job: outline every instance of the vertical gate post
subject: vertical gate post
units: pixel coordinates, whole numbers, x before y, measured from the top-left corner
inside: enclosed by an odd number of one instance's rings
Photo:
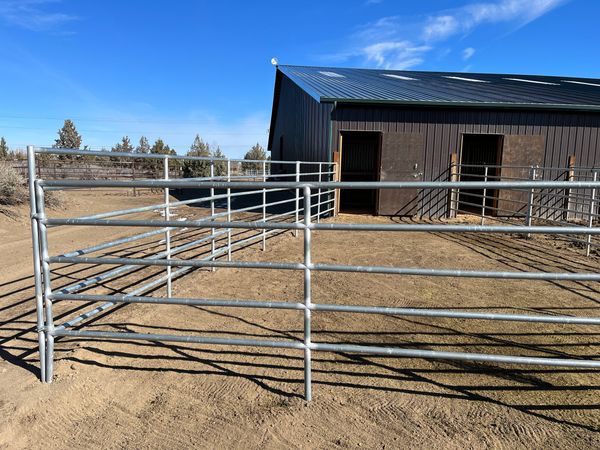
[[[527,209],[526,213],[525,224],[527,227],[531,227],[532,223],[533,210],[534,198],[534,188],[531,188],[529,192],[528,199]],[[536,178],[536,167],[532,166],[531,165],[529,175],[529,179],[534,182]],[[531,233],[527,233],[526,237],[529,239],[531,238]]]
[[[262,221],[266,223],[266,188],[262,188]],[[266,251],[266,228],[263,228],[262,233],[262,251]],[[263,174],[262,181],[266,183],[266,160],[262,162],[262,170]]]
[[[295,191],[296,195],[295,200],[295,222],[299,224],[299,202],[300,192],[298,187],[296,187]],[[300,161],[296,161],[296,173],[295,180],[297,183],[300,182]],[[294,230],[294,236],[297,237],[298,233],[298,229]]]
[[[487,187],[488,186],[484,185],[482,203],[481,221],[481,225],[484,225],[485,217],[486,206],[487,196]],[[487,183],[488,179],[488,166],[486,165],[484,169],[484,183]]]
[[[40,379],[43,383],[46,379],[46,363],[45,359],[46,343],[46,333],[45,333],[43,293],[39,240],[39,229],[37,213],[35,186],[36,171],[35,162],[35,152],[33,146],[27,146],[28,170],[28,180],[30,207],[31,230],[32,234],[33,257],[34,279],[36,310],[36,328],[38,336],[38,341],[40,368]]]
[[[135,175],[136,163],[136,159],[134,158],[132,162],[131,169],[132,167],[132,180],[134,180],[136,179]],[[134,185],[133,190],[133,196],[136,197],[137,195],[136,187]]]
[[[595,205],[596,187],[594,186],[591,191],[591,195],[589,211],[588,223],[588,227],[591,229],[593,226],[594,213]],[[591,249],[591,243],[592,235],[588,233],[587,239],[586,252],[586,256],[589,257]],[[598,179],[598,174],[597,170],[593,170],[593,180],[595,183]]]
[[[307,185],[304,189],[304,255],[304,319],[304,372],[305,394],[305,400],[310,401],[312,397],[311,351],[311,307],[312,303],[311,284],[311,231],[310,227],[311,223],[311,189]]]
[[[164,201],[165,205],[164,212],[164,216],[166,221],[170,220],[170,189],[167,187],[164,188]],[[165,234],[166,257],[167,261],[171,259],[171,230],[167,227]],[[171,274],[172,270],[171,266],[166,266],[167,282],[167,297],[172,298],[172,279]],[[163,159],[163,177],[165,181],[169,181],[169,158],[165,155]]]
[[[211,221],[214,221],[215,210],[214,199],[215,191],[214,187],[210,187],[210,194],[211,200],[210,204],[211,212],[210,211],[211,217]],[[211,260],[215,261],[214,260],[215,250],[216,250],[215,245],[215,235],[216,229],[211,227]],[[210,177],[211,181],[214,181],[214,161],[212,158],[210,161]],[[211,271],[216,271],[215,266],[211,267]]]
[[[231,189],[228,184],[227,191],[227,218],[228,222],[231,222]],[[228,261],[231,261],[231,255],[232,251],[231,246],[231,241],[232,235],[231,228],[228,228],[227,244],[228,252]],[[228,157],[227,162],[227,182],[230,183],[231,181],[231,161]]]
[[[48,261],[49,254],[48,251],[47,226],[44,222],[45,217],[44,193],[42,187],[36,183],[35,186],[37,213],[37,221],[39,233],[42,272],[43,276],[43,296],[45,308],[46,322],[45,331],[46,337],[45,360],[45,383],[51,383],[53,376],[54,330],[54,325],[52,307],[52,296],[50,268]]]
[[[316,214],[317,223],[320,223],[321,209],[321,189],[319,186],[318,190],[317,201],[317,216]],[[322,180],[322,163],[318,162],[318,182],[320,183]]]

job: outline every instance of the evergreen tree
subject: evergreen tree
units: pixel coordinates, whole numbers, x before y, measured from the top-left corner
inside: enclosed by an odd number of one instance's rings
[[[77,131],[74,124],[70,119],[66,119],[62,128],[58,130],[58,137],[55,141],[54,148],[73,149],[79,149],[81,145],[82,138]],[[63,159],[71,159],[71,155],[61,155],[60,158]]]
[[[215,176],[225,176],[227,173],[227,161],[220,161],[216,160],[218,161],[214,161],[214,172]],[[212,155],[213,158],[218,159],[225,159],[226,157],[224,153],[223,153],[218,145],[217,148]]]
[[[210,160],[186,160],[183,164],[183,176],[187,178],[207,177],[210,176]],[[211,152],[209,144],[203,141],[198,134],[197,134],[192,145],[186,155],[186,156],[205,157],[209,158],[211,156]],[[216,165],[215,167],[215,173],[216,171]]]
[[[8,158],[9,154],[9,150],[8,146],[4,137],[0,137],[0,159],[4,160]]]
[[[153,154],[172,155],[176,154],[174,150],[173,150],[166,144],[164,142],[161,138],[158,138],[153,145],[150,150],[150,153]]]
[[[131,153],[134,151],[134,147],[131,144],[130,140],[128,136],[124,136],[121,141],[111,148],[111,152],[118,152]],[[110,157],[111,161],[120,161],[119,157]],[[120,160],[124,162],[122,159]]]
[[[135,153],[145,154],[149,154],[150,152],[150,146],[148,140],[145,136],[141,136],[139,143],[135,150],[137,152]]]
[[[176,155],[176,152],[172,149],[160,138],[158,138],[150,149],[150,154],[171,155]],[[163,167],[163,161],[160,159],[147,159],[147,166],[155,170]],[[179,166],[177,161],[173,161],[170,165],[171,169]]]
[[[267,160],[267,155],[263,147],[258,143],[257,143],[245,154],[244,159],[247,160]],[[258,162],[242,162],[242,171],[262,171],[262,163]]]
[[[130,140],[128,136],[124,136],[121,141],[122,142],[117,143],[111,150],[113,152],[121,152],[130,153],[134,151],[134,147],[131,144]]]

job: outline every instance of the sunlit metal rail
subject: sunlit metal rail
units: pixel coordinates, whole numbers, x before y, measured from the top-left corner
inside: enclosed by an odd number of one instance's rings
[[[530,221],[496,225],[426,223],[354,224],[320,221],[335,211],[335,189],[418,189],[450,192],[459,189],[549,190],[556,189],[597,189],[600,185],[597,179],[578,181],[527,180],[501,181],[343,182],[332,181],[335,170],[330,163],[307,163],[320,165],[318,181],[314,179],[315,172],[307,171],[308,180],[302,180],[301,163],[295,162],[294,181],[267,180],[265,176],[260,181],[200,179],[118,181],[114,180],[41,180],[30,179],[34,249],[34,262],[42,379],[48,383],[52,380],[54,339],[61,336],[85,338],[184,342],[213,345],[272,347],[302,350],[304,354],[304,377],[305,399],[312,398],[312,351],[351,352],[394,356],[516,364],[600,368],[600,359],[553,358],[425,350],[390,347],[312,342],[312,313],[326,312],[455,318],[463,320],[511,321],[573,325],[600,325],[600,317],[578,317],[566,315],[510,314],[465,311],[456,309],[399,308],[379,306],[313,303],[313,271],[387,274],[403,276],[510,279],[541,281],[600,281],[600,273],[564,272],[498,271],[319,263],[312,260],[312,232],[317,231],[347,232],[358,231],[476,233],[574,235],[599,235],[600,229],[591,224],[539,225]],[[82,326],[87,319],[118,304],[128,303],[257,308],[303,311],[304,337],[300,340],[231,339],[201,336],[77,330],[73,326]],[[162,220],[113,218],[150,210],[145,207],[73,218],[48,218],[44,206],[46,190],[78,188],[134,188],[199,189],[209,192],[209,196],[185,203],[166,201],[154,208],[167,208],[176,204],[211,203],[211,215],[197,219],[171,220],[167,212]],[[150,290],[195,268],[229,268],[300,271],[304,280],[302,293],[295,302],[242,299],[177,298],[168,294],[164,297],[143,295]],[[172,232],[183,228],[205,230],[209,235],[146,257],[86,256],[95,251],[108,248],[108,243],[51,257],[48,252],[48,228],[61,226],[136,227],[156,229],[141,234]],[[85,294],[77,291],[89,280],[56,291],[52,288],[50,267],[57,264],[117,266],[97,278],[139,267],[164,267],[174,270],[152,282],[124,294]],[[296,262],[234,260],[231,255],[235,245],[264,241],[265,236],[288,230],[303,234],[303,251]],[[52,309],[55,301],[84,302],[105,302],[100,306],[61,324],[55,324]],[[234,210],[230,201],[245,188],[259,199],[256,204]],[[174,257],[208,240],[212,244],[209,255],[199,258]],[[224,197],[215,190],[224,190],[228,210],[216,214],[213,201]],[[232,230],[251,230],[257,232],[248,237],[232,242]],[[270,192],[292,192],[288,199],[267,201]],[[289,211],[268,213],[266,208],[293,203]],[[252,211],[259,211],[260,219],[248,220],[243,214]],[[221,247],[213,245],[219,236],[226,237],[227,244]],[[29,150],[30,163],[34,164],[35,148]],[[118,240],[137,239],[142,234]]]

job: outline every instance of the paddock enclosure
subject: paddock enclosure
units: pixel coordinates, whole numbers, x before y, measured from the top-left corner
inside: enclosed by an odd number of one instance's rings
[[[596,190],[599,182],[592,168],[584,179],[550,181],[533,176],[497,181],[487,165],[481,179],[473,172],[469,181],[460,180],[460,167],[445,181],[361,182],[339,180],[339,168],[332,162],[247,161],[258,168],[250,173],[232,175],[233,160],[156,155],[137,155],[28,147],[31,197],[36,309],[41,380],[50,383],[54,377],[55,350],[65,339],[143,341],[155,346],[170,342],[202,345],[209,348],[252,347],[302,353],[304,398],[312,398],[313,359],[316,352],[457,361],[481,365],[542,366],[551,368],[598,369],[600,364],[594,353],[548,352],[534,345],[518,346],[514,355],[500,351],[460,351],[421,347],[382,336],[374,341],[363,337],[378,331],[366,329],[355,335],[349,326],[341,340],[313,335],[313,321],[324,315],[365,316],[365,324],[377,318],[420,318],[425,321],[494,322],[502,330],[523,322],[544,329],[550,338],[568,327],[594,327],[600,324],[593,307],[570,305],[578,296],[563,298],[563,286],[582,286],[594,293],[599,277],[593,238],[600,234],[597,224]],[[300,336],[284,334],[268,338],[228,335],[219,336],[169,332],[158,313],[149,325],[161,333],[96,329],[95,320],[134,305],[157,308],[180,308],[183,318],[187,307],[223,311],[233,308],[266,310],[274,316],[295,313],[302,331]],[[442,190],[452,201],[453,215],[445,219],[417,216],[386,221],[336,214],[340,191],[364,190],[378,196],[389,190],[411,190],[423,195]],[[164,167],[164,178],[132,180],[37,179],[35,161],[36,154],[89,155],[99,158],[157,158]],[[559,245],[568,247],[567,254],[589,262],[570,264],[567,259],[540,258],[540,264],[483,264],[461,265],[461,259],[440,253],[439,260],[420,260],[418,248],[438,241],[441,237],[458,242],[473,240],[485,244],[534,250]],[[134,188],[164,191],[164,203],[75,217],[45,208],[46,195],[54,191],[115,189],[128,191]],[[49,228],[89,227],[91,245],[54,255]],[[243,273],[264,272],[265,290],[259,285],[243,296],[234,285],[217,288],[204,278],[214,271],[231,274],[231,283],[245,285]],[[171,179],[168,165],[185,159],[209,162],[212,177]],[[468,304],[454,288],[480,280],[493,303]],[[493,213],[498,204],[494,192],[508,193],[505,198],[524,204],[524,214],[506,217]],[[94,242],[94,229],[120,226],[127,234],[109,242]],[[174,295],[179,280],[206,272],[202,282],[184,296]],[[557,306],[534,307],[537,289],[547,298],[555,291]],[[556,196],[556,213],[540,213],[539,198]],[[56,320],[53,308],[68,304],[86,305]],[[370,243],[372,254],[352,254],[353,239]],[[71,284],[54,288],[53,277],[68,268]],[[278,260],[263,258],[269,245],[283,245]],[[437,297],[431,300],[426,291],[412,289],[416,279],[430,285]],[[332,280],[335,276],[351,277],[355,292]],[[378,276],[393,281],[378,298]],[[402,243],[420,242],[403,258]],[[228,167],[224,176],[213,176],[216,163]],[[110,279],[125,276],[126,286],[110,286]],[[255,247],[262,249],[242,258],[235,256]],[[221,299],[203,294],[220,290]],[[291,285],[285,299],[277,293]],[[278,172],[267,167],[292,166]],[[586,208],[574,208],[575,202],[585,202]],[[298,285],[291,281],[296,274],[302,279]],[[123,250],[135,244],[136,253]],[[445,295],[442,285],[452,286]]]

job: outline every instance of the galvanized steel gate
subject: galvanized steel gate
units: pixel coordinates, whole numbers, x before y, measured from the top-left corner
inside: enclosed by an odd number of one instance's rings
[[[305,399],[311,400],[311,351],[348,352],[422,358],[536,365],[600,368],[600,360],[570,359],[455,352],[313,342],[311,335],[311,315],[319,311],[544,323],[600,325],[600,317],[579,317],[564,315],[540,315],[475,312],[450,309],[401,308],[374,306],[313,303],[311,274],[315,271],[368,273],[420,276],[539,280],[600,281],[600,273],[497,271],[479,271],[409,267],[365,266],[314,263],[311,256],[312,232],[316,230],[333,232],[370,231],[464,233],[510,233],[515,234],[600,235],[599,227],[572,224],[546,226],[524,223],[487,225],[427,223],[353,224],[319,220],[335,211],[334,189],[408,189],[452,191],[462,189],[512,189],[524,191],[562,189],[596,190],[600,184],[597,180],[576,182],[554,181],[523,181],[363,182],[343,183],[332,181],[336,170],[333,163],[272,161],[281,165],[292,165],[294,170],[277,175],[279,179],[289,177],[295,181],[271,181],[264,165],[258,181],[248,180],[248,175],[233,179],[230,161],[226,177],[168,180],[168,160],[187,158],[157,155],[135,155],[135,157],[163,158],[165,166],[165,179],[125,181],[103,180],[43,180],[35,178],[35,153],[129,157],[133,155],[28,147],[35,286],[41,373],[42,381],[52,382],[54,341],[56,337],[67,336],[84,338],[187,342],[211,345],[274,347],[304,350]],[[134,303],[282,309],[304,311],[304,340],[275,340],[237,339],[159,334],[93,331],[74,329],[85,325],[84,321],[120,303]],[[218,267],[302,271],[304,278],[302,298],[295,302],[192,298],[175,298],[171,296],[170,281],[196,268]],[[100,214],[79,218],[48,218],[44,207],[46,191],[76,188],[134,188],[162,189],[166,192],[164,204]],[[48,226],[100,226],[151,227],[155,230],[56,256],[48,254]],[[232,250],[237,246],[260,241],[264,247],[266,236],[287,230],[303,233],[303,255],[296,263],[232,260]],[[165,275],[126,294],[78,294],[82,288],[141,266],[162,266],[167,271]],[[118,266],[97,277],[89,278],[57,291],[52,288],[50,266],[64,263],[70,264]],[[160,234],[165,236],[165,250],[144,258],[85,256],[96,251]],[[52,309],[56,301],[104,302],[99,306],[62,324],[55,324]],[[170,207],[201,202],[211,203],[211,215],[197,220],[171,220]],[[170,233],[184,228],[211,230],[209,235],[176,247],[170,246]],[[169,202],[169,189],[199,189],[209,189],[210,196],[176,202]],[[202,259],[181,259],[173,256],[208,241],[211,245],[210,255]],[[115,219],[111,218],[153,209],[164,208],[165,220]],[[231,199],[248,193],[261,195],[255,206],[232,210]],[[230,233],[236,229],[257,231],[256,235],[234,242]],[[142,295],[150,289],[167,284],[166,297]],[[273,203],[266,200],[271,192],[291,192],[288,198]],[[262,218],[249,221],[242,216],[235,218],[234,214],[259,210]],[[277,214],[268,212],[268,207],[293,203],[292,209]],[[226,212],[215,213],[215,200],[226,200]],[[226,238],[226,245],[217,249],[218,237]],[[215,190],[225,190],[225,194],[215,196]]]

